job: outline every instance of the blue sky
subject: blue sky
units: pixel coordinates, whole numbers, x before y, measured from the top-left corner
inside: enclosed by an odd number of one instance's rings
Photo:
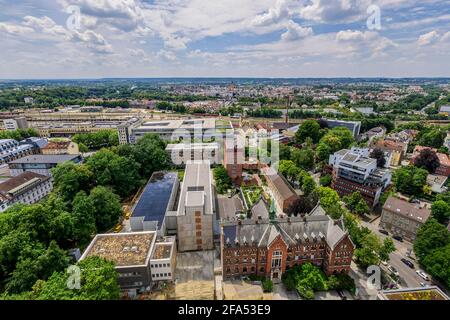
[[[0,0],[0,78],[170,77],[379,77],[450,76],[450,1],[382,0],[213,0],[33,0],[22,1]],[[367,21],[374,11],[368,12],[368,8],[380,9],[380,28],[368,28]],[[68,8],[76,9],[81,15],[68,13]],[[66,22],[80,21],[79,25]]]

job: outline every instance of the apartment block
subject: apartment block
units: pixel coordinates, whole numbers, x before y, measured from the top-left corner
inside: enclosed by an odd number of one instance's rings
[[[383,207],[382,214],[380,222],[380,226],[394,235],[400,236],[412,242],[415,240],[417,232],[420,226],[425,223],[432,213],[425,203],[416,204],[418,203],[412,203],[393,197],[389,197]]]
[[[332,188],[336,190],[340,196],[345,196],[357,191],[361,194],[370,206],[374,206],[378,203],[381,192],[389,186],[392,176],[390,171],[386,169],[381,169],[377,168],[377,163],[376,159],[369,158],[364,155],[351,150],[343,149],[330,156],[329,163],[333,168],[333,173]]]

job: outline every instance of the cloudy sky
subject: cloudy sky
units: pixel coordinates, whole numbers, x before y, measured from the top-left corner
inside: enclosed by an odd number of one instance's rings
[[[89,78],[112,77],[355,77],[378,77],[450,76],[450,0],[222,0],[0,0],[0,78]],[[378,11],[380,19],[377,25]]]

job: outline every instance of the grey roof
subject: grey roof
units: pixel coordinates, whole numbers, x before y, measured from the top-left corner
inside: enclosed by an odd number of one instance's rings
[[[255,203],[251,209],[252,215],[252,219],[258,219],[259,216],[262,219],[267,219],[269,216],[269,211],[267,205],[262,197],[260,197],[258,201]]]
[[[179,206],[177,211],[177,215],[185,215],[185,205],[195,205],[199,204],[198,195],[193,197],[190,192],[203,191],[204,197],[204,215],[213,214],[212,194],[211,185],[211,178],[210,161],[187,161],[184,178],[181,189],[180,196]],[[192,204],[188,198],[195,200],[196,204]]]
[[[37,164],[44,163],[54,163],[56,164],[61,163],[67,161],[71,161],[81,156],[78,155],[28,155],[30,156],[23,157],[21,158],[10,162],[10,164],[14,164],[33,163]]]
[[[279,218],[271,222],[267,219],[254,221],[249,219],[239,222],[227,222],[223,224],[223,238],[226,244],[230,246],[236,246],[244,243],[244,238],[248,244],[252,238],[252,243],[258,245],[258,247],[268,247],[279,235],[289,246],[308,241],[320,240],[322,239],[333,249],[347,233],[343,224],[342,220],[333,221],[328,215],[321,215],[317,214],[324,209],[314,208],[319,211],[315,214],[304,217]]]

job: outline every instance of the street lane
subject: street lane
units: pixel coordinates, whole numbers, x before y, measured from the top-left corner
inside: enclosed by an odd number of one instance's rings
[[[390,254],[390,261],[388,261],[388,264],[393,266],[399,273],[400,282],[399,285],[404,288],[408,287],[411,288],[416,287],[420,287],[420,282],[427,283],[425,284],[431,285],[430,281],[426,281],[417,275],[416,271],[419,267],[417,262],[407,256],[407,252],[412,249],[412,244],[406,241],[401,242],[397,240],[391,238],[395,245],[396,251]],[[378,225],[379,219],[373,223],[369,223],[364,221],[360,221],[362,225],[368,228],[373,232],[383,241],[387,236],[379,232],[379,228]],[[401,261],[402,258],[406,258],[414,264],[415,268],[413,269],[410,268]]]

